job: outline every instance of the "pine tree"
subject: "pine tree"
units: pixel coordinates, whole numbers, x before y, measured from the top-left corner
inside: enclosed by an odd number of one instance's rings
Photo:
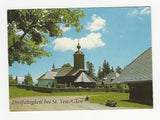
[[[87,71],[88,75],[94,79],[95,77],[95,72],[94,74],[95,71],[94,66],[91,62],[87,61],[86,63]]]
[[[101,66],[99,66],[98,73],[98,78],[99,80],[103,78],[103,72]]]
[[[122,70],[120,66],[117,66],[116,71],[117,73],[121,74]]]
[[[114,70],[113,65],[110,72],[114,72]]]
[[[103,69],[102,67],[103,71],[103,77],[105,77],[110,73],[110,69],[109,62],[105,62],[107,61],[105,59],[103,63]]]
[[[55,69],[55,64],[53,62],[52,69],[52,70]]]

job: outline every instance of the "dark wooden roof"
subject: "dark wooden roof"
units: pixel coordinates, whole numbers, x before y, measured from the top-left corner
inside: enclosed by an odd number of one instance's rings
[[[119,77],[112,81],[112,83],[124,83],[141,82],[152,81],[152,48],[150,48],[148,49],[138,57],[126,67]]]
[[[97,82],[88,75],[84,72],[82,72],[74,82],[75,83],[95,83]]]
[[[66,76],[72,69],[72,67],[65,67],[61,68],[53,69],[52,72],[57,72],[56,78],[57,77]]]

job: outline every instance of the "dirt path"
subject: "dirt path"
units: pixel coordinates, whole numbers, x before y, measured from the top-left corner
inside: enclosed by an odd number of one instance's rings
[[[37,97],[33,96],[35,97],[23,97],[11,98],[10,101],[10,111],[54,111],[71,110],[97,110],[118,109],[134,109],[136,108],[126,107],[110,107],[103,105],[92,103],[89,102],[84,100],[85,98],[85,96],[35,96]]]

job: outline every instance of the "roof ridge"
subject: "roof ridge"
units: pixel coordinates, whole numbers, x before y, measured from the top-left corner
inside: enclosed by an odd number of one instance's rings
[[[148,51],[153,48],[151,47],[150,47],[142,53],[135,59],[129,64],[128,63],[127,67],[131,65],[133,62],[134,64],[134,60],[135,61]]]

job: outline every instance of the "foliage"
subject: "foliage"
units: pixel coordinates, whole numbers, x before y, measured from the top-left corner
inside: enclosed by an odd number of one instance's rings
[[[33,81],[31,75],[28,73],[26,76],[25,74],[24,85],[30,86],[33,86]]]
[[[120,66],[117,66],[116,71],[117,73],[121,74],[122,70]]]
[[[99,80],[103,78],[103,72],[101,66],[99,66],[98,73],[98,78]]]
[[[69,64],[71,63],[69,63],[62,65],[62,67],[60,68],[67,67],[73,67]]]
[[[47,38],[47,33],[51,37],[62,37],[63,33],[63,32],[60,26],[62,24],[66,27],[75,27],[76,31],[80,32],[83,27],[80,23],[79,18],[83,18],[85,15],[83,11],[79,9],[28,9],[23,9],[19,10],[8,10],[8,40],[9,66],[13,66],[11,65],[16,61],[23,64],[27,63],[29,65],[36,62],[35,58],[41,58],[41,56],[51,56],[52,54],[44,49],[44,45],[48,44],[49,42]]]
[[[114,70],[113,65],[110,71],[110,72],[114,72]]]
[[[52,70],[55,69],[55,64],[53,62],[52,69]]]
[[[17,84],[18,84],[18,80],[16,75],[16,80],[15,78],[14,80],[12,75],[9,75],[9,83],[10,85]]]
[[[86,62],[87,70],[88,75],[94,79],[95,78],[95,74],[94,71],[95,73],[94,65],[90,62],[88,61]]]
[[[102,67],[103,73],[103,77],[105,77],[110,73],[110,69],[109,62],[105,62],[107,61],[105,59],[103,63],[103,69]]]
[[[56,84],[55,87],[58,88],[65,88],[65,85],[63,84]]]

